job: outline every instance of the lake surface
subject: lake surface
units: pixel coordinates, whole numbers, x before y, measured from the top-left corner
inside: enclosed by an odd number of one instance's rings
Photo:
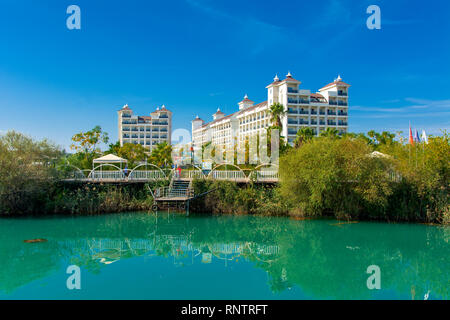
[[[69,217],[13,219],[0,219],[0,299],[420,299],[448,299],[450,288],[449,227],[416,224],[356,223],[344,223],[332,220],[298,220],[274,217],[228,216],[192,216],[188,218],[180,215],[166,214],[128,213],[90,217]],[[81,290],[69,290],[65,283],[70,275],[65,272],[69,265],[78,265],[81,271]],[[380,267],[381,289],[368,289],[367,280],[370,275],[366,271],[372,264]],[[25,239],[45,238],[48,242],[24,243]]]

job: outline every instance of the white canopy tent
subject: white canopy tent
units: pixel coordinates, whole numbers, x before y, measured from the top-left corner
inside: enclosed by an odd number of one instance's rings
[[[373,151],[369,156],[371,157],[380,158],[391,158],[391,156],[385,154],[377,151]]]
[[[122,169],[122,165],[123,163],[127,164],[127,160],[112,154],[108,154],[106,155],[101,157],[93,160],[93,166],[95,169],[95,165],[98,164],[109,164],[120,165],[121,170]]]

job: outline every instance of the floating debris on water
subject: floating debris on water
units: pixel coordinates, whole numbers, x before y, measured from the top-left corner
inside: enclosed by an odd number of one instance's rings
[[[34,239],[26,240],[22,241],[25,243],[36,243],[47,242],[47,239],[43,239],[39,238],[38,239]]]
[[[341,222],[332,224],[331,225],[335,226],[339,226],[347,224],[350,224],[359,223],[359,221],[349,221],[345,222]]]

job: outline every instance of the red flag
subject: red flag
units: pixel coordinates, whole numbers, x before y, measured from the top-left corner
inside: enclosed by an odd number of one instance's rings
[[[409,144],[414,145],[414,140],[411,128],[411,125],[409,128]]]

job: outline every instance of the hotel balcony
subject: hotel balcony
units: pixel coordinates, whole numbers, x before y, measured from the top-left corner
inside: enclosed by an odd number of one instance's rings
[[[315,110],[311,110],[311,115],[317,115],[317,111]]]
[[[137,135],[132,135],[131,137],[135,139],[139,138],[138,137]]]
[[[289,113],[287,114],[298,114],[298,113],[297,109],[288,108],[287,112]]]
[[[336,113],[337,112],[333,111],[328,110],[327,113],[327,115],[336,115]]]
[[[347,106],[348,105],[347,102],[339,101],[338,104],[340,106]]]
[[[129,114],[122,114],[122,118],[131,118],[131,115]]]
[[[297,125],[298,123],[299,122],[295,119],[296,120],[292,119],[288,119],[288,124],[291,125]]]
[[[298,90],[294,88],[288,87],[287,90],[288,88],[288,93],[298,93]]]
[[[300,109],[299,114],[308,115],[309,113],[310,112],[303,110],[301,110]]]
[[[130,136],[125,134],[124,133],[123,138],[130,138]]]
[[[319,125],[325,125],[325,121],[319,121]]]
[[[301,125],[309,125],[309,121],[301,119],[300,118],[298,123]]]
[[[331,101],[330,99],[329,104],[330,105],[337,105],[337,102],[335,101]]]
[[[294,99],[289,99],[288,97],[288,104],[297,104],[300,102],[298,100]]]
[[[162,119],[167,119],[168,117],[168,115],[160,115],[159,118]]]
[[[335,126],[336,124],[336,122],[334,121],[328,120],[327,123],[329,125]]]
[[[345,121],[338,121],[338,125],[341,126],[346,126],[349,124]]]
[[[297,130],[293,129],[288,129],[288,135],[296,135],[297,134]]]
[[[347,112],[343,112],[341,111],[336,114],[339,116],[346,116],[349,114]]]
[[[319,115],[325,115],[325,111],[319,111]]]
[[[317,125],[317,121],[315,120],[311,120],[311,125]]]
[[[338,96],[347,96],[347,92],[341,91],[338,90]]]
[[[302,104],[309,104],[310,103],[309,99],[299,99],[299,103]]]

